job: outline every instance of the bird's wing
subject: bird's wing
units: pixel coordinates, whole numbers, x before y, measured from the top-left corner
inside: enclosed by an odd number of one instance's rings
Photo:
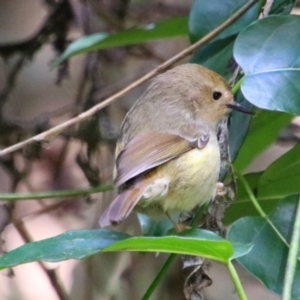
[[[188,139],[186,139],[178,135],[156,132],[153,131],[140,134],[131,140],[119,154],[116,161],[117,175],[115,181],[116,185],[119,186],[131,179],[142,173],[167,162],[193,149],[198,148],[200,149],[205,147],[209,140],[209,134],[205,132],[205,133],[192,134]]]

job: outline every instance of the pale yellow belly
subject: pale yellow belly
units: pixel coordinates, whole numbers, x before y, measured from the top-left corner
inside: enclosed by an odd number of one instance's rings
[[[170,182],[167,194],[165,196],[152,199],[146,199],[141,201],[139,206],[144,208],[148,207],[147,211],[151,214],[151,210],[155,211],[159,210],[167,211],[171,213],[183,211],[188,211],[192,209],[196,206],[210,200],[211,197],[214,196],[220,168],[220,158],[219,147],[216,138],[212,138],[204,149],[194,149],[184,154],[177,159],[173,160],[158,168],[155,178],[168,178]]]

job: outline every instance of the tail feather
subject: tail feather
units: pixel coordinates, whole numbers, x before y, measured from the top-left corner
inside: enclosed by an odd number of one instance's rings
[[[105,227],[111,225],[115,225],[119,223],[127,217],[141,198],[144,190],[140,187],[140,188],[126,190],[117,196],[114,200],[101,216],[99,223],[101,227]]]

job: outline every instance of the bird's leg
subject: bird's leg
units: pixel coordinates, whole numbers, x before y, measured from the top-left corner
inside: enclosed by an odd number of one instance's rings
[[[173,220],[170,214],[166,211],[165,213],[166,215],[172,223],[176,232],[178,232],[178,233],[190,228],[190,227],[183,224],[178,223]]]
[[[222,182],[217,182],[216,187],[216,195],[219,196],[225,196],[227,194],[227,190]]]

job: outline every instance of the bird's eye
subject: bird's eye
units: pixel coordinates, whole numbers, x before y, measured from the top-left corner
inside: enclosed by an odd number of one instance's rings
[[[219,100],[221,98],[222,94],[221,92],[216,91],[212,93],[214,94],[212,95],[214,100]]]

